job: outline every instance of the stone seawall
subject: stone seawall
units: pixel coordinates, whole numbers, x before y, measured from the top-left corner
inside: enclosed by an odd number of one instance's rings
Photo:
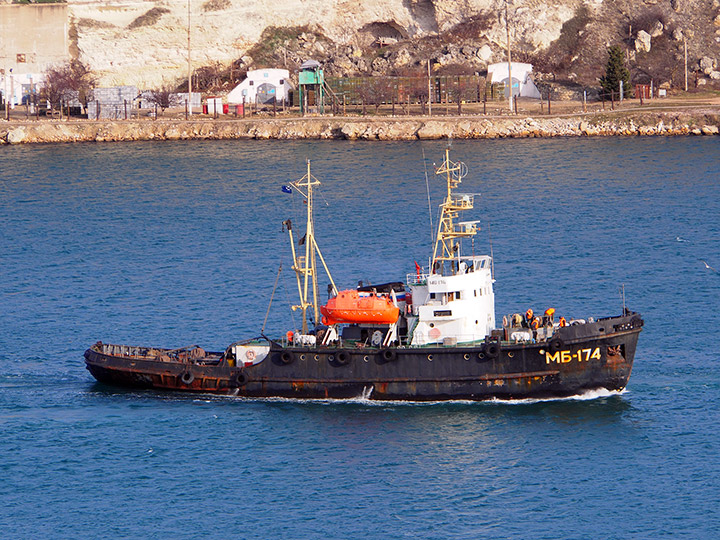
[[[586,136],[717,135],[720,130],[720,110],[708,109],[703,111],[683,112],[645,112],[634,114],[623,113],[619,115],[601,114],[558,117],[458,117],[426,118],[352,117],[214,120],[103,121],[47,121],[0,123],[0,144],[155,140],[260,139],[335,139],[358,140],[425,140],[449,138],[472,139]]]

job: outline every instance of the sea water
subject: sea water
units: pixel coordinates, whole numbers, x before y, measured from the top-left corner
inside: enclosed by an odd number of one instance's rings
[[[322,539],[326,538],[533,539],[717,538],[720,530],[720,354],[718,348],[720,297],[720,137],[451,141],[451,159],[467,163],[469,173],[457,191],[475,194],[475,210],[462,218],[480,220],[481,231],[466,253],[494,253],[497,316],[552,307],[567,318],[620,314],[624,303],[645,318],[629,388],[621,394],[600,393],[556,401],[423,404],[326,401],[256,400],[121,389],[98,384],[84,368],[83,351],[96,341],[172,347],[198,344],[209,350],[223,350],[231,341],[260,334],[281,335],[301,322],[288,306],[297,301],[284,219],[302,228],[306,208],[301,198],[280,188],[310,170],[323,183],[315,200],[317,240],[339,288],[398,280],[427,263],[444,182],[433,174],[449,142],[227,141],[24,146],[0,148],[0,537],[5,538],[173,538]]]

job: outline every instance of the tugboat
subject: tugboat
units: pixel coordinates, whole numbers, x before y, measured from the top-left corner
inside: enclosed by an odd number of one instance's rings
[[[228,394],[254,398],[342,399],[353,398],[418,401],[561,398],[598,390],[621,391],[628,383],[643,321],[640,315],[625,308],[618,316],[554,321],[554,309],[537,318],[530,311],[505,315],[499,328],[495,324],[493,260],[489,255],[464,255],[462,242],[478,234],[478,221],[459,221],[460,213],[473,209],[474,194],[455,193],[467,171],[463,163],[452,162],[447,149],[443,163],[435,171],[447,185],[429,269],[415,264],[415,271],[407,274],[405,281],[338,291],[314,236],[313,189],[321,183],[311,174],[309,161],[306,176],[290,184],[308,203],[303,255],[297,254],[292,223],[287,219],[282,225],[288,230],[300,301],[291,308],[302,312],[302,327],[276,339],[266,337],[233,343],[224,352],[208,352],[197,346],[169,349],[97,343],[85,352],[86,367],[97,380],[109,384],[145,388]],[[330,281],[328,288],[331,298],[322,307],[318,302],[318,258]]]

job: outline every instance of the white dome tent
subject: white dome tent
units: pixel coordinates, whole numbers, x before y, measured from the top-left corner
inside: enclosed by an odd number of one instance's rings
[[[532,72],[532,65],[526,63],[512,62],[511,68],[513,96],[525,97],[541,99],[541,95],[530,76]],[[505,95],[509,98],[508,71],[508,62],[494,64],[488,65],[488,77],[491,83],[501,83],[505,84]]]
[[[260,69],[248,71],[245,79],[226,96],[229,104],[253,103],[257,100],[259,104],[272,103],[273,96],[279,105],[289,99],[289,93],[293,88],[289,81],[289,71],[285,69]]]

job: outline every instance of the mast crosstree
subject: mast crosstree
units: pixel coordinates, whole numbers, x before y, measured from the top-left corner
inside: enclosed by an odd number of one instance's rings
[[[320,316],[318,303],[317,264],[318,257],[331,283],[332,293],[337,295],[337,289],[319,247],[316,242],[314,233],[313,196],[313,188],[322,184],[319,180],[311,174],[310,160],[307,160],[307,172],[301,179],[288,184],[305,198],[307,208],[306,235],[300,239],[299,246],[304,244],[305,250],[304,255],[298,255],[295,246],[290,219],[283,223],[287,226],[290,239],[291,248],[293,259],[293,269],[296,275],[300,303],[292,306],[293,310],[301,309],[302,314],[302,334],[308,334],[308,308],[313,308],[313,321],[317,324]],[[312,289],[312,300],[309,299],[311,287]]]
[[[474,194],[456,194],[452,192],[467,174],[467,166],[461,162],[452,162],[449,157],[449,149],[446,149],[445,160],[436,170],[436,175],[446,175],[447,193],[446,199],[441,205],[441,214],[432,259],[432,273],[444,274],[448,262],[450,275],[454,275],[459,270],[460,245],[459,241],[464,238],[474,236],[477,232],[477,221],[455,223],[461,211],[473,209]]]

